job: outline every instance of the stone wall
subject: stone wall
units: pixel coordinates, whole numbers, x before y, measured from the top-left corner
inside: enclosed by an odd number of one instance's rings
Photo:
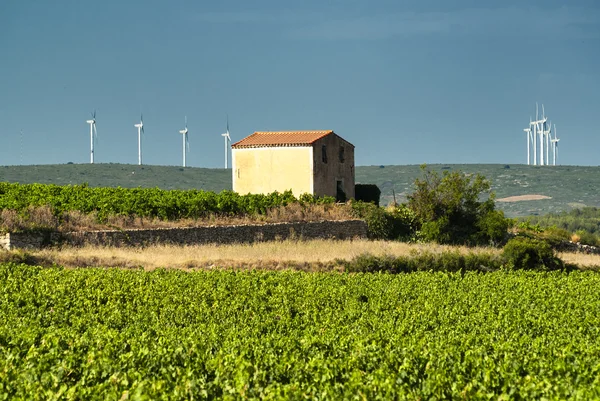
[[[154,244],[169,244],[184,245],[218,243],[246,243],[250,242],[280,240],[292,238],[303,239],[329,238],[338,239],[367,238],[367,227],[365,222],[361,220],[349,220],[347,221],[331,221],[284,223],[258,225],[216,226],[184,228],[144,229],[113,231],[93,231],[61,233],[53,233],[50,237],[38,234],[9,234],[0,239],[0,246],[6,249],[21,248],[37,248],[49,243],[63,243],[76,246],[88,244],[97,245],[128,246],[140,246]]]
[[[571,241],[563,241],[557,248],[558,251],[565,252],[581,253],[590,254],[600,254],[600,248],[594,246],[586,245],[580,243],[576,243]]]
[[[47,232],[38,233],[12,233],[0,234],[0,249],[4,249],[8,250],[15,249],[33,249],[40,248],[51,243],[51,234]]]

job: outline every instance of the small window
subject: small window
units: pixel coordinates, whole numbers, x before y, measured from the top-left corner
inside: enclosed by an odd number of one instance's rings
[[[339,149],[339,159],[340,163],[344,163],[345,159],[345,150],[343,144]]]
[[[322,161],[323,163],[327,163],[328,161],[327,156],[327,152],[326,145],[322,145]]]

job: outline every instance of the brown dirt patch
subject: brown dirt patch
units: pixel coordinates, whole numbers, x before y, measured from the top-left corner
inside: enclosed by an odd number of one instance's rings
[[[526,194],[528,195],[523,195],[513,196],[502,198],[495,200],[498,202],[512,202],[527,201],[540,200],[551,199],[551,197],[543,195],[535,194]]]

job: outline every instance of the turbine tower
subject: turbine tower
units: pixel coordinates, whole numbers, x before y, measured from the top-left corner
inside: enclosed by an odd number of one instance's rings
[[[546,142],[546,165],[550,165],[549,158],[549,153],[551,142],[552,124],[551,120],[548,125],[548,129],[544,131],[545,138]]]
[[[547,118],[545,115],[545,111],[543,103],[542,105],[542,118],[543,119],[539,120],[540,126],[540,157],[541,161],[540,165],[549,165],[548,150],[548,133],[546,127]],[[545,157],[544,154],[544,149],[545,151]]]
[[[143,115],[141,114],[139,123],[134,125],[138,130],[138,165],[142,165],[142,150],[141,144],[142,146],[141,140],[141,136],[144,132],[143,123]]]
[[[94,109],[94,112],[90,114],[92,115],[92,119],[86,121],[90,126],[90,143],[91,147],[90,162],[92,165],[94,162],[94,139],[97,138],[96,119],[96,112]]]
[[[187,125],[187,116],[185,116],[185,127],[184,129],[179,131],[179,133],[183,135],[183,167],[186,167],[186,155],[189,148],[188,130]]]
[[[221,134],[224,138],[225,162],[225,169],[229,168],[228,167],[228,145],[231,141],[229,130],[228,116],[227,118],[227,128],[225,133]]]
[[[556,126],[554,123],[554,139],[551,139],[551,141],[553,148],[553,165],[556,165],[556,163],[558,152],[558,142],[561,140],[557,138],[557,133]]]
[[[531,133],[532,133],[531,126],[531,120],[530,123],[530,127],[523,130],[526,133],[527,137],[526,136],[527,142],[527,165],[530,165],[530,151]]]
[[[538,132],[537,134],[538,118],[538,105],[536,101],[536,116],[535,121],[531,122],[530,121],[530,126],[533,126],[533,165],[537,165],[537,138]]]

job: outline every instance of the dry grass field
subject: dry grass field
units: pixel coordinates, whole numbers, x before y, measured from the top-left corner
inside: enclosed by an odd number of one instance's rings
[[[418,254],[423,252],[436,253],[447,251],[458,251],[462,253],[477,253],[482,252],[499,254],[502,249],[481,247],[477,248],[460,247],[431,244],[409,244],[400,242],[359,240],[350,241],[330,240],[312,240],[306,241],[289,240],[248,244],[176,246],[172,245],[158,245],[143,247],[100,247],[96,246],[51,248],[27,251],[0,251],[0,262],[25,260],[29,263],[44,265],[56,264],[70,268],[83,267],[109,267],[154,269],[161,268],[188,269],[205,269],[224,268],[280,270],[287,269],[310,271],[334,271],[342,268],[336,260],[350,260],[359,255],[367,253],[375,255],[405,256]],[[566,262],[575,264],[583,268],[591,268],[600,269],[600,255],[590,255],[579,253],[558,253],[559,257]]]
[[[415,254],[424,251],[438,253],[448,250],[459,250],[463,252],[500,252],[493,248],[476,248],[454,247],[430,244],[410,244],[398,242],[359,240],[352,241],[322,240],[299,241],[290,240],[284,241],[228,245],[203,245],[185,246],[159,245],[144,247],[74,247],[52,248],[27,252],[28,256],[42,264],[56,264],[68,267],[89,267],[93,266],[154,269],[163,267],[180,269],[209,268],[224,268],[295,269],[311,271],[325,271],[337,269],[336,259],[349,260],[361,254],[368,253],[376,255],[385,254],[395,256]],[[0,260],[10,260],[10,252],[4,252],[4,258],[0,252]]]

